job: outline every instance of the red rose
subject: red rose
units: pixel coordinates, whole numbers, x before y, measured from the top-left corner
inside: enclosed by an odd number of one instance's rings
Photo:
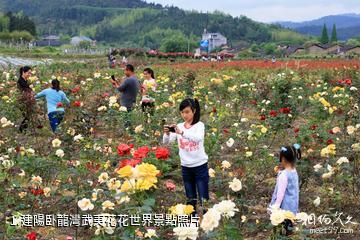
[[[312,130],[315,130],[317,127],[317,125],[313,125],[309,128]]]
[[[75,101],[73,104],[74,107],[81,107],[81,101]]]
[[[332,139],[328,139],[327,142],[328,146],[329,145],[334,143]]]
[[[170,153],[168,149],[167,148],[159,147],[158,149],[157,147],[155,154],[157,159],[160,159],[165,160],[169,157]]]
[[[299,128],[294,128],[294,133],[297,133],[301,130]]]
[[[271,110],[269,114],[273,117],[276,117],[277,116],[277,112],[275,110]]]
[[[58,102],[56,106],[59,107],[63,107],[63,103],[62,102]]]
[[[229,129],[228,128],[224,128],[223,131],[224,134],[228,134],[229,133]]]
[[[334,134],[333,130],[332,129],[328,131],[330,134]]]
[[[344,79],[344,83],[348,85],[351,85],[352,84],[352,80],[350,79]]]
[[[260,120],[265,120],[266,119],[265,115],[261,115],[260,118]]]
[[[39,188],[35,189],[33,188],[32,187],[31,192],[34,196],[43,195],[44,193],[43,189]]]
[[[129,154],[131,149],[131,147],[129,145],[125,144],[119,144],[117,148],[117,152],[119,156],[123,156]]]
[[[338,84],[344,84],[344,80],[338,80],[338,82],[337,80]]]
[[[70,91],[73,93],[78,93],[76,92],[80,91],[81,87],[80,89],[80,86],[76,86],[75,88]]]
[[[290,112],[290,108],[286,107],[287,108],[281,108],[279,111],[284,114],[289,114]]]
[[[176,187],[176,186],[173,181],[169,180],[168,179],[165,183],[165,188],[166,186],[167,190],[171,191],[175,191]]]
[[[121,167],[129,166],[134,167],[138,164],[142,162],[141,159],[134,159],[128,160],[130,159],[123,159],[125,160],[121,160],[119,166],[118,170],[119,169],[123,168]]]
[[[139,148],[134,152],[133,156],[136,158],[140,158],[141,159],[147,156],[148,152],[150,151],[148,147],[146,146],[144,146]]]
[[[35,240],[38,238],[36,237],[37,233],[35,232],[31,232],[26,235],[27,240]]]

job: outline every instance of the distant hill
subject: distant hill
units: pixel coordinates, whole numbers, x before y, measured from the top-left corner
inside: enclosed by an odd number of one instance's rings
[[[204,13],[193,11],[185,11],[176,7],[164,7],[159,4],[149,3],[139,0],[25,0],[0,0],[0,11],[5,12],[9,11],[16,12],[21,11],[32,18],[36,22],[38,35],[53,34],[59,34],[71,36],[82,34],[94,38],[98,41],[116,44],[125,43],[129,46],[144,46],[152,48],[158,48],[162,40],[169,37],[186,39],[190,36],[192,43],[197,42],[206,27],[208,32],[219,32],[226,36],[230,44],[235,41],[258,42],[266,42],[271,40],[274,27],[266,24],[256,22],[246,17],[233,17],[230,15],[218,12],[212,13]]]
[[[315,20],[300,22],[288,22],[286,21],[282,22],[278,22],[281,26],[289,28],[294,30],[300,33],[310,35],[317,36],[321,35],[322,28],[324,23],[328,26],[328,32],[331,33],[332,26],[335,24],[337,29],[337,36],[339,40],[346,40],[360,35],[360,14],[350,13],[348,14],[335,15],[325,16]]]

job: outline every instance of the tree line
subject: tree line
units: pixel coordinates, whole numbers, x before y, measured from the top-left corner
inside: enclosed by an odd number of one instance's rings
[[[34,22],[27,16],[20,12],[15,14],[11,12],[7,12],[6,14],[0,13],[0,40],[5,41],[20,41],[18,40],[31,41],[36,35],[36,27]]]

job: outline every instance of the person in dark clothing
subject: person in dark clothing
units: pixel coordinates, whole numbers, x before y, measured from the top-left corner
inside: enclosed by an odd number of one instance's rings
[[[126,77],[121,80],[123,81],[119,81],[116,79],[112,79],[111,81],[113,85],[121,94],[120,98],[120,102],[121,106],[123,106],[127,108],[127,112],[131,112],[133,110],[134,106],[136,103],[136,99],[138,94],[140,90],[140,83],[138,79],[136,77],[134,72],[134,68],[131,64],[127,64],[125,67],[124,72]],[[125,128],[129,128],[131,125],[130,120],[128,114],[126,116],[125,124]],[[130,130],[131,132],[131,127]]]
[[[19,127],[19,132],[23,133],[28,127],[31,119],[31,116],[33,113],[35,102],[34,93],[30,87],[28,81],[28,80],[31,76],[31,67],[27,66],[25,66],[20,68],[20,75],[18,80],[17,83],[18,88],[20,92],[20,95],[18,100],[20,105],[20,110],[22,111],[23,119]]]
[[[112,81],[113,86],[117,88],[117,90],[122,93],[121,94],[120,100],[121,106],[125,106],[129,112],[133,109],[134,105],[136,102],[137,95],[139,92],[140,88],[140,84],[134,73],[134,68],[131,64],[127,64],[125,68],[124,72],[126,76],[120,83],[117,79]]]

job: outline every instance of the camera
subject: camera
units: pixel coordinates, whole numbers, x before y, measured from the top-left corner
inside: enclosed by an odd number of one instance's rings
[[[171,132],[175,133],[176,131],[174,126],[165,125],[164,127],[168,128],[170,132]]]

